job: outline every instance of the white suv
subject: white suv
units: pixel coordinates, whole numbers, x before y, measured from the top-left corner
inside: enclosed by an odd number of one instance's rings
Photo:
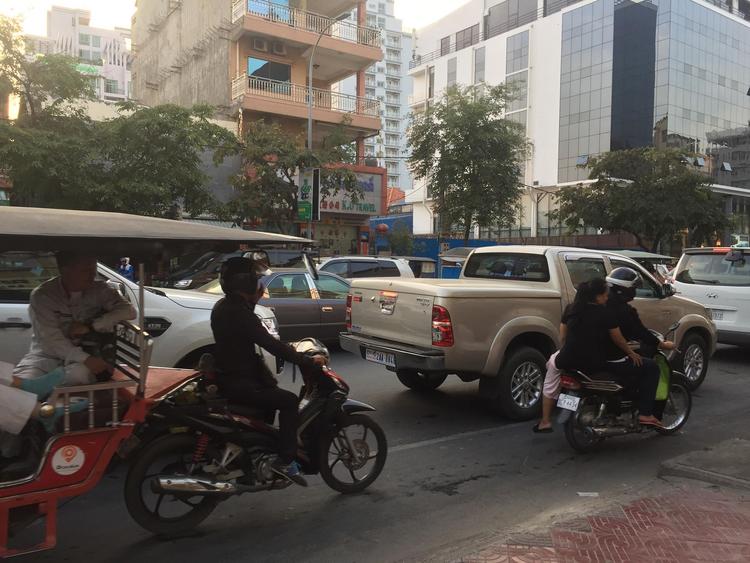
[[[407,260],[399,258],[386,258],[363,256],[344,256],[327,259],[320,267],[320,271],[332,273],[346,279],[363,278],[399,277],[404,278],[415,278],[414,274]]]
[[[210,324],[210,316],[213,306],[222,296],[193,291],[152,288],[147,288],[144,296],[145,328],[155,339],[152,361],[153,366],[193,368],[203,352],[211,351],[214,342]],[[57,274],[54,258],[51,254],[30,252],[0,253],[0,360],[16,364],[29,350],[31,335],[31,325],[28,313],[29,293],[41,283]],[[136,306],[138,302],[138,286],[99,263],[98,270],[99,276],[118,288],[125,297]],[[278,326],[274,313],[266,307],[256,306],[255,311],[269,332],[278,338]],[[266,363],[280,373],[282,363],[265,353]]]
[[[686,249],[675,270],[674,286],[677,294],[690,298],[702,304],[709,310],[718,330],[718,341],[725,344],[750,345],[750,248],[709,247],[705,248]]]

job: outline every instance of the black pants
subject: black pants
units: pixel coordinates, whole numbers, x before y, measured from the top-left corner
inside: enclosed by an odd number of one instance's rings
[[[230,402],[254,408],[279,411],[279,456],[283,462],[290,463],[295,460],[297,451],[297,430],[299,425],[298,398],[294,393],[278,388],[272,388],[258,389],[257,384],[251,380],[241,377],[225,377],[220,383],[221,393],[230,400]]]
[[[625,361],[621,362],[608,362],[606,369],[617,377],[620,382],[627,386],[638,390],[638,408],[640,416],[652,416],[654,412],[655,397],[660,377],[660,369],[654,360],[646,358],[642,359],[643,363],[642,366],[636,366],[629,358]]]

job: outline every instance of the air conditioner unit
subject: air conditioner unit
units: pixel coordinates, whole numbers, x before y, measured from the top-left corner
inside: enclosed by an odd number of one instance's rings
[[[253,49],[257,51],[268,52],[268,44],[267,40],[260,38],[254,38],[252,43]]]
[[[287,54],[286,46],[284,43],[275,41],[272,45],[272,50],[273,54],[284,56]]]

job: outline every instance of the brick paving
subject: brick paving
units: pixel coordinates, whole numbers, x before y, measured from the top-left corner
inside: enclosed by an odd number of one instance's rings
[[[744,500],[740,497],[730,498],[724,494],[702,490],[694,490],[642,498],[595,515],[576,518],[555,526],[544,533],[511,537],[499,542],[484,546],[481,550],[459,560],[465,563],[609,563],[632,562],[654,563],[731,562],[750,562],[750,500]]]

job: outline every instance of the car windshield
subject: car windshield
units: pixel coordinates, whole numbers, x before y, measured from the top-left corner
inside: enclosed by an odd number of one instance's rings
[[[515,253],[475,253],[469,259],[464,271],[464,276],[472,278],[503,279],[528,281],[545,282],[549,281],[550,277],[546,258],[542,255]]]
[[[0,254],[0,299],[10,301],[27,301],[31,292],[42,283],[50,279],[58,274],[55,256],[51,253],[27,252],[6,252]]]
[[[715,254],[687,254],[676,276],[677,281],[686,284],[741,287],[750,286],[750,255],[746,255],[744,260],[730,262],[726,259],[726,254]]]

